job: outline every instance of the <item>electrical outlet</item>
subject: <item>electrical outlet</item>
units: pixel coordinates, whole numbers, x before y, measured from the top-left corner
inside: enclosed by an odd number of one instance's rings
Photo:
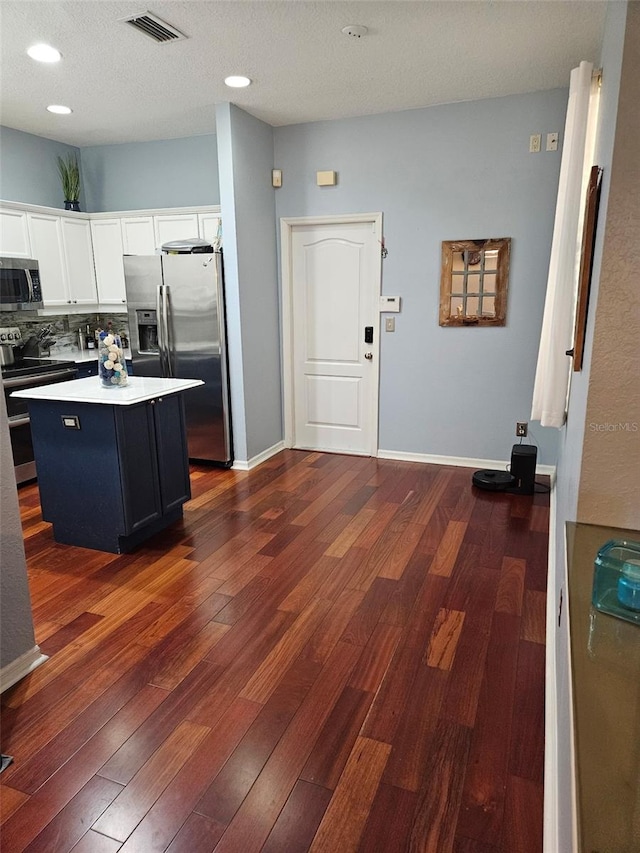
[[[541,134],[535,134],[530,136],[530,145],[529,149],[530,153],[539,153],[541,149]]]
[[[528,422],[516,422],[516,437],[526,437],[528,434]]]

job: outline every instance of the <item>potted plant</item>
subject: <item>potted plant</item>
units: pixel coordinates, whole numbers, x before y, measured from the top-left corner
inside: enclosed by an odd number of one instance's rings
[[[60,176],[65,199],[64,204],[66,210],[79,211],[80,175],[77,159],[74,154],[69,153],[66,158],[58,157],[58,169]]]

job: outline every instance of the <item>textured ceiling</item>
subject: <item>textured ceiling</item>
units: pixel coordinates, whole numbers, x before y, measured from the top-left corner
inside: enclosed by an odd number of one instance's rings
[[[560,2],[429,0],[373,2],[282,0],[142,0],[138,3],[109,0],[0,0],[0,122],[7,126],[79,146],[179,137],[215,132],[215,103],[230,100],[273,126],[416,108],[435,104],[549,89],[568,85],[570,69],[583,59],[598,62],[606,2]],[[159,45],[119,20],[149,10],[188,35],[186,40]],[[53,66],[33,62],[24,51],[39,40],[54,45],[63,53],[63,61]],[[246,90],[229,90],[222,82],[228,74],[246,74],[255,82]],[[361,40],[341,34],[342,26],[363,23],[370,31]],[[67,104],[75,111],[68,117],[53,116],[44,109],[51,103]]]

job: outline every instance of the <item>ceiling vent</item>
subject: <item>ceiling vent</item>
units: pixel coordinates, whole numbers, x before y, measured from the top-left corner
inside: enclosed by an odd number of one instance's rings
[[[171,41],[180,40],[187,38],[184,34],[155,15],[148,11],[144,13],[124,19],[124,23],[128,24],[157,42],[162,43]]]

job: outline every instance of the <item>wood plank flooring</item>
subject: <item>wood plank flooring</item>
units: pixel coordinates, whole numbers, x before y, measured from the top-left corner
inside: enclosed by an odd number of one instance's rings
[[[287,450],[249,473],[192,467],[192,497],[183,520],[130,555],[114,555],[56,544],[41,517],[36,486],[21,488],[20,497],[37,641],[51,659],[2,696],[2,752],[14,755],[14,764],[2,774],[2,849],[10,853],[253,853],[401,853],[541,853],[542,844],[544,641],[548,495],[500,495],[472,490],[470,470]]]

